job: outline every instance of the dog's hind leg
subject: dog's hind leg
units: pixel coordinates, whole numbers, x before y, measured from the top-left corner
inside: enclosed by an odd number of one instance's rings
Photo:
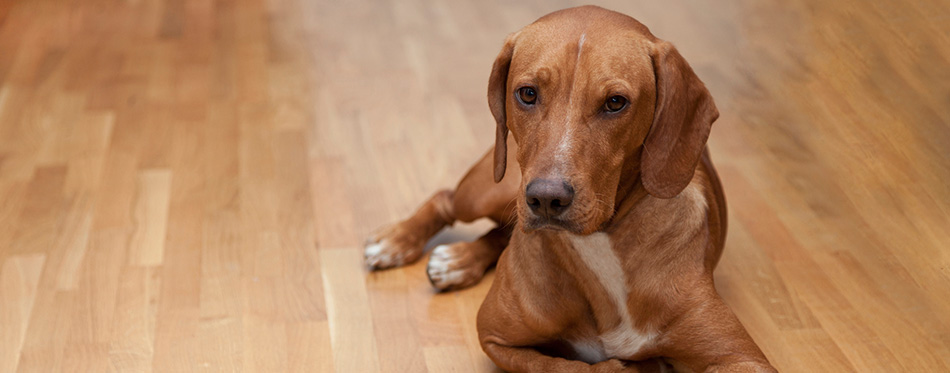
[[[498,223],[504,229],[495,233],[490,233],[477,241],[463,246],[471,246],[479,257],[492,261],[486,267],[494,263],[498,256],[493,250],[501,251],[506,246],[511,226],[515,219],[515,206],[514,199],[520,187],[520,168],[513,156],[509,156],[509,172],[501,182],[494,184],[492,173],[492,153],[490,150],[474,165],[462,179],[455,190],[442,190],[434,195],[407,219],[379,230],[368,239],[364,253],[366,264],[372,269],[380,269],[400,266],[411,263],[419,259],[428,240],[443,228],[457,221],[470,222],[487,217]],[[476,283],[484,272],[482,267],[482,273],[475,279]],[[516,151],[516,145],[509,145]]]
[[[426,202],[409,218],[397,223],[385,227],[372,234],[367,241],[364,251],[365,263],[372,269],[381,269],[400,266],[411,263],[419,259],[428,240],[446,226],[454,223],[456,219],[454,212],[454,191],[448,190],[441,190],[434,195]]]
[[[427,274],[432,285],[437,289],[442,291],[467,287],[478,283],[484,275],[487,269],[496,263],[501,253],[508,244],[511,234],[511,226],[503,226],[493,229],[473,242],[461,242],[437,246],[431,253],[427,267]]]

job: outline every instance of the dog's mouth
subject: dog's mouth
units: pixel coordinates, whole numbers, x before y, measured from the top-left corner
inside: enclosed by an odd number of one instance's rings
[[[571,220],[556,218],[544,218],[535,216],[531,216],[524,220],[522,227],[526,233],[542,230],[561,231],[565,231],[576,234],[580,234],[583,230],[580,224]]]
[[[525,197],[518,202],[517,211],[523,233],[531,233],[537,231],[557,231],[575,234],[589,234],[601,228],[611,213],[603,210],[603,206],[613,205],[613,197],[595,191],[589,187],[580,187],[576,189],[571,187],[559,188],[562,184],[546,182],[549,185],[543,185],[547,180],[537,179],[525,188]],[[539,183],[543,186],[530,191],[532,185]],[[571,185],[566,182],[562,185]],[[596,195],[601,198],[592,198]],[[584,183],[573,183],[577,185]],[[565,200],[563,194],[567,195]]]
[[[537,231],[557,231],[568,232],[574,234],[588,234],[600,228],[604,224],[597,217],[601,216],[602,212],[592,209],[586,209],[582,203],[561,214],[552,216],[533,213],[530,208],[525,205],[520,206],[519,217],[521,222],[522,230],[526,233],[531,233]]]

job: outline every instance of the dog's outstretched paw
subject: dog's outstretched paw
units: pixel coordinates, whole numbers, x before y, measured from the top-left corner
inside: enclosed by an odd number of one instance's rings
[[[397,247],[386,240],[367,243],[364,249],[364,262],[370,270],[384,269],[403,265],[409,263],[406,259],[407,255],[406,251]]]
[[[432,286],[441,291],[464,288],[476,284],[483,277],[486,266],[479,262],[471,250],[467,250],[465,246],[471,244],[462,242],[450,245],[440,245],[432,250],[427,267],[427,274]]]
[[[414,262],[420,258],[423,252],[424,242],[416,242],[416,240],[411,239],[412,235],[399,234],[398,229],[391,228],[384,230],[384,233],[376,235],[368,240],[364,247],[364,262],[370,270],[375,270],[391,268],[406,265]]]

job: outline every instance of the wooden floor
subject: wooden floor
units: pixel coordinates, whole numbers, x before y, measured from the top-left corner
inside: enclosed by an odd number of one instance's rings
[[[94,0],[90,1],[0,0],[0,371],[210,371],[463,372],[496,370],[477,345],[473,318],[492,278],[469,290],[435,295],[425,277],[423,264],[371,274],[361,265],[361,242],[370,230],[407,215],[437,188],[451,187],[493,140],[494,129],[484,96],[490,66],[506,34],[555,9],[580,4],[573,1],[534,2],[398,0],[366,1],[250,0]],[[791,372],[949,371],[950,361],[950,6],[947,1],[733,1],[598,2],[639,18],[659,36],[676,44],[711,90],[722,113],[709,142],[730,202],[730,233],[716,277],[719,290],[778,369]],[[470,239],[485,223],[450,230],[438,240]]]

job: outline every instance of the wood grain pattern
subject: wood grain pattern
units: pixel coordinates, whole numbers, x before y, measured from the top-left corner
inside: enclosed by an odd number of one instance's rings
[[[505,35],[551,11],[581,2],[388,1],[196,0],[0,1],[0,371],[177,371],[460,372],[497,370],[478,347],[473,320],[493,276],[471,289],[439,295],[431,291],[422,264],[370,274],[361,265],[360,243],[371,230],[407,215],[438,188],[451,187],[492,142],[495,129],[484,98],[488,71]],[[595,3],[635,16],[678,47],[713,93],[721,113],[709,141],[730,205],[730,233],[716,277],[717,287],[774,364],[782,371],[950,371],[950,85],[950,9],[945,1],[837,1],[631,2],[604,0]],[[483,222],[443,232],[436,241],[472,239],[489,227]]]

